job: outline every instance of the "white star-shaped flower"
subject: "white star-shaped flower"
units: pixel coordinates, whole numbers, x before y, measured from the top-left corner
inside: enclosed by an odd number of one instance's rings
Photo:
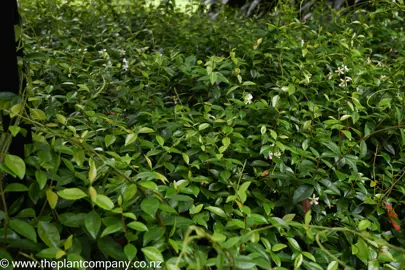
[[[127,71],[129,67],[128,62],[124,57],[123,62],[123,67],[122,67],[124,71]]]
[[[246,95],[244,99],[245,99],[245,104],[251,104],[252,102],[253,97],[250,93]]]
[[[343,74],[342,75],[344,74],[344,70],[339,67],[338,68],[335,72],[339,74]]]
[[[319,201],[319,197],[315,197],[317,196],[314,194],[313,195],[310,199],[311,200],[310,203],[312,206],[313,204],[318,205],[319,204],[318,199]]]

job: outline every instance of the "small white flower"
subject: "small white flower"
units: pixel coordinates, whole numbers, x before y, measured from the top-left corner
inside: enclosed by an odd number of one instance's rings
[[[121,56],[124,56],[126,53],[126,51],[122,49],[120,49],[119,52]]]
[[[251,104],[252,102],[253,97],[250,93],[246,95],[244,99],[245,99],[245,104]]]
[[[381,61],[378,61],[376,66],[380,66],[381,68],[382,64]]]
[[[352,81],[352,78],[350,77],[345,77],[345,79],[340,79],[341,83],[338,85],[341,87],[345,87],[347,86],[347,82]]]
[[[381,75],[380,78],[380,80],[382,80],[388,77],[385,75]]]
[[[280,152],[272,153],[274,152],[270,152],[269,151],[268,156],[263,157],[267,160],[267,159],[272,160],[273,156],[278,157],[276,158],[280,158],[281,157],[281,153]]]
[[[341,83],[338,85],[341,87],[346,87],[347,85],[347,81],[343,79],[340,79]]]
[[[348,67],[345,65],[340,66],[342,67],[338,67],[338,68],[335,72],[339,74],[344,75],[344,73],[349,71]]]
[[[344,74],[344,70],[339,67],[338,68],[335,72],[339,74],[343,74],[342,75]]]
[[[333,74],[331,71],[328,75],[328,80],[332,80],[333,76]]]
[[[106,53],[106,49],[104,49],[99,51],[98,50],[99,55],[103,55],[101,54]]]
[[[178,100],[176,96],[172,96],[172,97],[174,104],[178,104]]]
[[[123,60],[123,67],[122,67],[124,71],[127,71],[129,67],[128,62],[125,57]]]
[[[317,205],[320,203],[318,201],[319,199],[320,198],[315,196],[317,195],[313,194],[312,198],[309,199],[311,200],[310,203],[312,205],[314,204]]]

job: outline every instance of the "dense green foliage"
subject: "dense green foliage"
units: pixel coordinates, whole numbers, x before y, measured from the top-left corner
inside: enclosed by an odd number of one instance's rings
[[[279,5],[279,12],[258,20],[221,14],[212,22],[202,13],[179,13],[168,5],[150,10],[127,1],[56,1],[25,0],[20,9],[24,22],[21,33],[24,44],[27,87],[22,98],[1,93],[0,108],[17,120],[8,132],[11,137],[24,130],[19,127],[20,121],[33,125],[33,144],[28,146],[25,160],[6,154],[6,134],[2,135],[2,156],[1,171],[25,180],[8,184],[2,179],[2,198],[8,199],[13,192],[22,196],[0,211],[2,243],[1,256],[9,259],[126,260],[164,261],[165,269],[391,269],[405,269],[405,234],[399,227],[405,216],[405,168],[404,69],[405,57],[404,6],[396,3],[382,3],[375,12],[337,13],[329,10],[330,17],[325,17],[322,4],[313,12],[314,20],[302,22],[296,19],[297,12],[287,5]]]

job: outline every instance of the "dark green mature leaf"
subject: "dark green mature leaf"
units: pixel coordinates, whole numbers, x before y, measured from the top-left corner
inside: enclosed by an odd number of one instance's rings
[[[66,253],[62,250],[56,247],[50,247],[52,248],[48,248],[41,251],[37,254],[38,257],[48,259],[58,259]]]
[[[40,120],[38,121],[46,120],[47,118],[47,117],[44,111],[43,111],[39,109],[37,109],[29,108],[30,112],[30,116],[35,120]]]
[[[162,227],[158,226],[154,226],[156,227],[148,228],[148,230],[144,233],[143,242],[143,246],[145,246],[149,244],[151,241],[152,243],[161,240],[165,233],[165,231]]]
[[[18,220],[10,220],[9,223],[10,228],[19,234],[36,243],[37,243],[37,235],[33,226],[30,224],[24,221]]]
[[[86,217],[86,214],[82,213],[75,213],[67,212],[69,213],[64,213],[59,215],[59,219],[61,223],[65,226],[70,227],[79,227],[83,225]]]
[[[53,248],[57,248],[60,244],[60,237],[59,232],[54,224],[41,221],[38,224],[38,234],[41,239],[48,247]]]
[[[124,248],[125,255],[126,255],[129,261],[131,261],[135,258],[137,253],[137,249],[134,245],[130,244],[127,244]]]
[[[87,230],[91,235],[95,240],[101,227],[101,218],[99,214],[95,211],[93,210],[86,215],[85,219],[85,223],[84,223]]]
[[[24,192],[30,190],[25,185],[18,183],[11,183],[13,184],[8,184],[5,189],[4,191],[7,192]]]
[[[314,189],[312,186],[306,185],[300,185],[295,191],[293,195],[293,202],[294,204],[304,200],[310,197],[313,193]]]
[[[367,145],[365,141],[364,140],[360,142],[360,153],[359,158],[361,159],[367,155]]]
[[[238,255],[240,256],[237,256],[235,261],[235,265],[237,268],[238,269],[253,269],[254,266],[255,268],[256,263],[253,259],[248,256]]]
[[[35,176],[39,186],[41,190],[45,187],[47,180],[47,176],[45,172],[40,170],[38,170],[35,172]]]
[[[102,238],[107,235],[115,233],[124,229],[123,225],[121,220],[120,222],[119,220],[113,224],[110,225],[105,228],[101,234],[100,238],[101,237]]]
[[[356,256],[359,257],[359,258],[362,262],[366,264],[369,258],[369,248],[365,241],[361,238],[360,237],[355,245],[357,248]]]
[[[109,256],[115,260],[122,261],[126,261],[127,257],[124,252],[124,248],[116,242],[109,236],[107,236],[102,238],[98,238],[97,243],[98,248],[99,246],[100,251]]]
[[[141,208],[143,211],[151,216],[154,216],[156,213],[159,207],[160,203],[158,199],[154,198],[145,198],[141,203]]]
[[[324,145],[331,150],[334,154],[341,155],[341,152],[339,147],[334,142],[330,141],[331,142],[323,142],[322,144]]]
[[[15,93],[11,92],[0,92],[0,100],[10,100],[16,97],[17,95]]]

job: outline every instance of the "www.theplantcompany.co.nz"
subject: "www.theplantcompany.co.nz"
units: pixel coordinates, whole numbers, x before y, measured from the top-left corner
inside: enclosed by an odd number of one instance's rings
[[[138,269],[149,268],[156,269],[163,268],[161,261],[148,261],[150,262],[142,261],[69,261],[65,259],[58,261],[43,260],[35,261],[10,261],[4,258],[0,260],[0,268],[6,268],[12,265],[14,269],[25,269],[23,268],[32,269],[38,268],[42,269],[46,268],[61,269],[65,268],[80,269],[105,269],[105,270],[122,268],[126,270],[133,269]]]

